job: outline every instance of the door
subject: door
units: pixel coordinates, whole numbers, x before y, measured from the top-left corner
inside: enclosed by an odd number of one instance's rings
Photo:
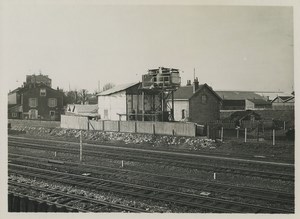
[[[30,109],[32,110],[29,110],[29,119],[38,119],[38,110],[34,109]]]

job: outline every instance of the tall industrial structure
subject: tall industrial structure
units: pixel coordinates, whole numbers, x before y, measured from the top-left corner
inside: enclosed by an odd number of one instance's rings
[[[145,94],[149,96],[150,95],[157,96],[159,99],[159,101],[153,101],[152,112],[155,116],[155,120],[166,121],[174,121],[174,92],[180,87],[181,81],[180,75],[178,69],[170,68],[159,67],[158,69],[152,69],[148,70],[148,74],[142,75],[142,84],[140,88],[142,95],[142,106],[146,105],[145,104]],[[143,121],[145,116],[143,109]]]

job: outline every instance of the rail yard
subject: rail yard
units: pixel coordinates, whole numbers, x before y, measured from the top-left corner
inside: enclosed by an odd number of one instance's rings
[[[212,142],[210,149],[197,150],[183,149],[179,146],[170,149],[163,146],[144,145],[105,141],[101,142],[87,138],[79,139],[78,130],[76,135],[67,137],[63,135],[56,136],[48,134],[41,136],[16,132],[8,135],[8,161],[9,211],[14,212],[134,212],[209,213],[294,213],[294,167],[293,156],[266,156],[257,153],[233,150],[227,153],[222,152],[222,143]],[[283,145],[292,143],[283,141]]]

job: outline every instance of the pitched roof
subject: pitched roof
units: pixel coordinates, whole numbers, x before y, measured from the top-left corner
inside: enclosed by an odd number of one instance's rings
[[[280,96],[278,97],[284,101],[286,101],[286,100],[291,98],[292,97],[294,96]]]
[[[227,118],[233,121],[237,121],[242,120],[250,116],[251,115],[253,115],[254,116],[256,120],[260,120],[261,118],[261,116],[257,113],[251,110],[248,110],[244,111],[237,111],[231,114],[229,118]]]
[[[127,89],[135,85],[139,84],[139,82],[133,82],[135,83],[130,83],[118,85],[112,88],[97,94],[97,96],[104,96],[119,92]]]
[[[279,100],[276,102],[285,102],[293,98],[295,96],[277,96],[276,98],[272,100],[272,103],[276,101],[274,100]]]
[[[271,103],[263,99],[248,99],[248,100],[257,105],[271,105]]]
[[[67,106],[67,110],[69,110],[69,107],[72,113],[74,106],[77,111],[77,113],[97,113],[98,109],[98,105],[96,104],[85,104],[87,105],[79,104],[70,104]]]
[[[217,94],[224,100],[237,100],[254,99],[263,99],[263,97],[259,95],[254,92],[248,91],[216,91]]]
[[[23,112],[23,106],[19,104],[18,104],[16,105],[15,105],[11,107],[9,107],[8,111],[11,112]]]
[[[174,100],[187,100],[191,98],[194,95],[193,90],[193,86],[191,85],[189,86],[183,86],[178,88],[174,93]],[[194,93],[196,93],[205,87],[207,87],[217,98],[221,100],[220,96],[209,86],[206,83],[204,84],[199,85],[197,91]]]

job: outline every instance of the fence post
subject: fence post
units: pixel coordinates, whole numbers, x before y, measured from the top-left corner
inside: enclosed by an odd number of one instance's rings
[[[102,120],[102,126],[104,132],[105,130],[105,122],[106,121]]]
[[[118,132],[120,132],[120,120],[118,120]]]
[[[207,125],[207,138],[209,138],[209,125]]]
[[[237,138],[239,138],[239,128],[237,128]]]
[[[137,122],[135,120],[135,133],[137,133]]]
[[[273,129],[273,147],[275,144],[275,129]]]
[[[223,142],[223,127],[221,127],[221,142]]]
[[[153,135],[155,135],[155,124],[152,124]]]
[[[247,141],[247,128],[245,128],[245,144]]]
[[[80,163],[82,160],[82,132],[80,129]]]
[[[283,129],[286,130],[286,122],[284,120],[284,124],[282,125],[284,125]]]
[[[172,135],[175,136],[175,131],[176,130],[172,129]]]

